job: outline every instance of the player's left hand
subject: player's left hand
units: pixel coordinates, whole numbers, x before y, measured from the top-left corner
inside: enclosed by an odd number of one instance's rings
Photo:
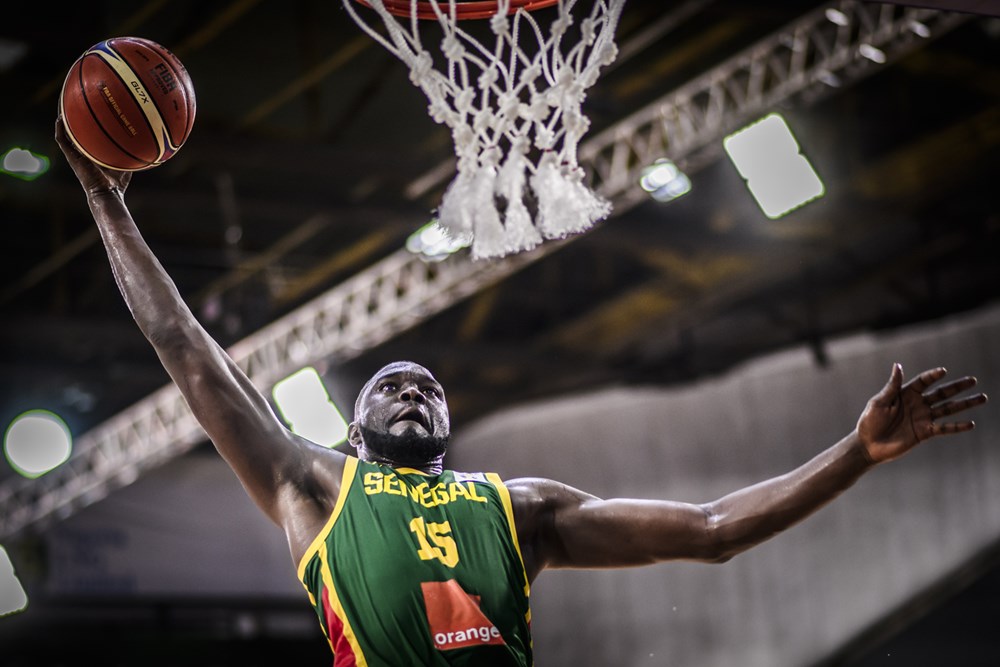
[[[960,398],[955,397],[977,385],[976,377],[968,376],[938,385],[948,371],[940,367],[924,371],[903,385],[903,371],[901,365],[896,363],[885,386],[869,400],[857,424],[856,431],[867,456],[875,463],[890,461],[902,455],[921,442],[936,436],[954,434],[972,430],[975,425],[973,421],[941,421],[945,418],[985,403],[988,397],[982,393]]]

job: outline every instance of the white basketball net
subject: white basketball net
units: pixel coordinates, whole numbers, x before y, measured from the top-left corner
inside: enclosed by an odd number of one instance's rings
[[[585,230],[610,214],[611,204],[592,191],[584,182],[584,173],[577,161],[577,148],[590,123],[581,110],[586,92],[597,80],[600,68],[611,63],[618,53],[613,37],[625,0],[596,0],[589,15],[580,21],[578,37],[567,38],[577,0],[560,0],[547,37],[532,14],[522,9],[508,16],[510,0],[499,0],[497,13],[487,21],[496,43],[483,44],[458,26],[454,0],[429,0],[444,35],[439,49],[444,58],[439,72],[429,51],[423,47],[415,0],[410,18],[397,17],[385,9],[382,0],[366,0],[388,28],[388,39],[371,28],[354,8],[357,0],[342,0],[349,14],[366,32],[404,62],[410,70],[410,80],[428,96],[430,117],[451,128],[458,163],[456,176],[447,189],[437,212],[437,222],[454,238],[471,239],[473,258],[492,258],[532,249],[544,240],[562,238]],[[527,33],[537,41],[537,52],[530,56],[519,41]]]

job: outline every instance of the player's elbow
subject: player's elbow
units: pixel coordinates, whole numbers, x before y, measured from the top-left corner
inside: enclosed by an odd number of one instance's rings
[[[724,545],[718,544],[712,544],[702,550],[697,559],[700,562],[711,564],[723,564],[728,562],[741,552],[741,550],[735,549],[727,549]]]
[[[715,564],[725,564],[745,549],[743,545],[731,539],[731,535],[725,524],[722,516],[710,505],[701,506],[704,516],[703,539],[700,546],[701,550],[699,560],[706,563]]]

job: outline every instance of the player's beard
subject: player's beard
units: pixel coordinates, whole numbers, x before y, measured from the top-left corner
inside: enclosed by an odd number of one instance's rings
[[[408,431],[400,435],[376,431],[359,425],[365,448],[379,460],[388,463],[401,466],[416,467],[441,461],[447,449],[448,438]]]

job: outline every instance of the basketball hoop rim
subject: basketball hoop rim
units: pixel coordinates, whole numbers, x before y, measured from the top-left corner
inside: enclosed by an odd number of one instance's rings
[[[449,11],[449,0],[441,0],[437,3],[419,0],[383,0],[382,4],[389,13],[399,17],[410,18],[415,3],[417,19],[436,20],[439,14],[434,9],[435,4],[447,15]],[[454,7],[456,20],[470,20],[491,18],[497,13],[498,5],[497,0],[476,0],[468,2],[456,1]],[[546,8],[556,4],[560,0],[510,0],[509,14],[513,14],[520,9],[527,11],[533,11]],[[359,4],[371,8],[369,0],[356,0]]]

